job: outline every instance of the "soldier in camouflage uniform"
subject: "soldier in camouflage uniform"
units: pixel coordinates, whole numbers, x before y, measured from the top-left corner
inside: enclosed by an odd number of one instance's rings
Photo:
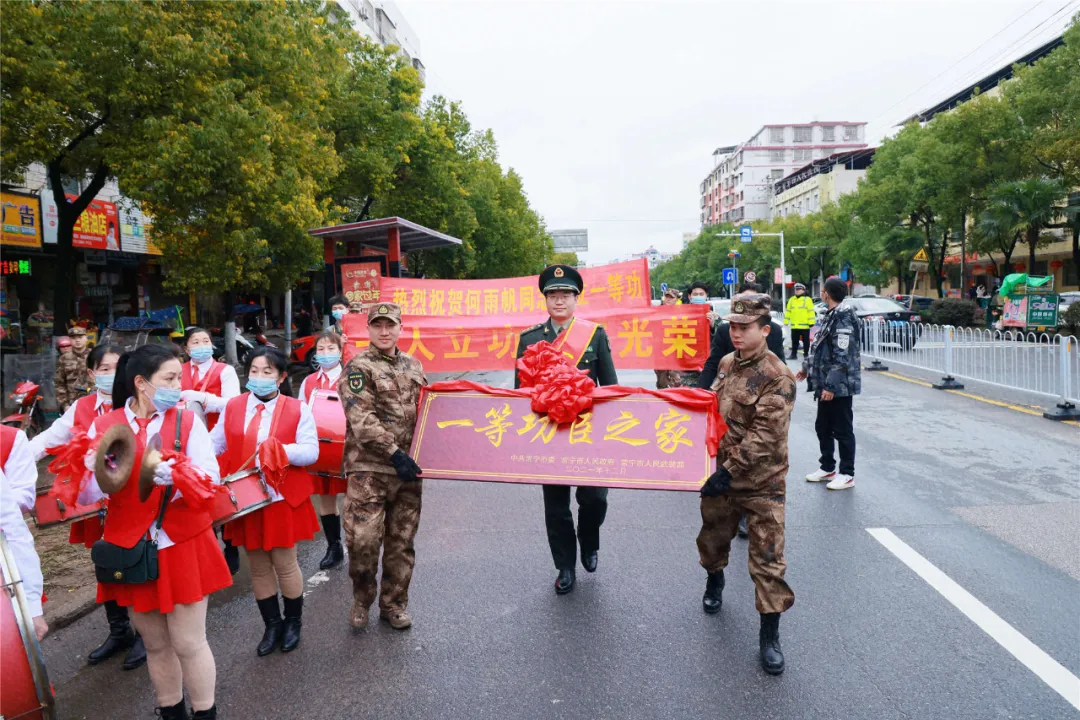
[[[806,379],[818,405],[815,427],[821,452],[818,470],[805,476],[808,482],[828,482],[828,490],[850,489],[854,486],[854,465],[856,444],[853,429],[853,398],[861,389],[860,325],[854,310],[840,305],[847,295],[847,286],[840,279],[833,277],[826,281],[822,290],[822,298],[829,306],[797,377],[799,381]],[[839,445],[840,461],[838,474],[834,452],[834,442]]]
[[[664,389],[682,387],[684,384],[683,380],[684,374],[682,371],[674,370],[655,370],[656,378],[656,385],[657,389]],[[680,294],[678,290],[673,288],[668,288],[664,293],[660,304],[666,306],[677,304]]]
[[[772,330],[769,321],[771,297],[758,293],[744,293],[733,298],[732,314],[727,316],[735,351],[722,359],[712,389],[717,394],[720,413],[728,425],[717,455],[718,469],[702,487],[700,507],[703,524],[697,540],[701,565],[709,573],[702,605],[706,613],[715,614],[721,610],[724,572],[741,513],[747,514],[749,530],[748,565],[756,590],[756,606],[761,618],[759,641],[762,668],[774,675],[784,671],[784,659],[780,647],[778,626],[780,614],[793,606],[794,594],[784,579],[786,564],[784,557],[785,478],[788,468],[788,430],[795,397],[795,379],[783,360],[767,349],[766,336]]]
[[[421,469],[407,453],[412,442],[420,391],[427,382],[420,362],[396,347],[401,329],[401,307],[391,303],[377,303],[368,309],[370,345],[350,361],[339,378],[338,389],[346,416],[344,463],[348,486],[342,514],[354,599],[349,621],[356,629],[368,624],[368,609],[376,597],[379,554],[383,550],[381,588],[379,595],[380,617],[397,630],[411,627],[411,619],[407,612],[408,590],[415,562],[414,540],[420,519],[422,487]]]
[[[95,388],[94,383],[88,372],[87,359],[90,353],[86,331],[84,327],[72,327],[67,334],[71,338],[72,350],[68,353],[61,353],[58,359],[54,376],[54,385],[56,400],[62,412],[66,412],[69,406]]]

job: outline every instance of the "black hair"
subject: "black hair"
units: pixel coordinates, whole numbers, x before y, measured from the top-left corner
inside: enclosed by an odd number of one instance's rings
[[[344,340],[340,334],[333,330],[325,330],[316,336],[314,340],[314,347],[317,347],[320,340],[328,340],[336,344],[339,348],[343,350],[344,344]]]
[[[830,277],[825,281],[824,286],[825,291],[833,301],[838,303],[844,300],[848,294],[848,290],[847,286],[843,281],[836,277]]]
[[[86,365],[89,370],[95,370],[100,364],[106,354],[111,354],[122,355],[124,351],[121,346],[112,344],[105,344],[94,347],[87,357]]]
[[[710,294],[709,287],[704,283],[699,281],[693,283],[687,288],[686,292],[687,298],[694,289],[701,289],[705,291],[706,295]]]
[[[114,381],[113,398],[113,408],[120,408],[135,394],[134,379],[139,376],[149,380],[152,375],[156,373],[165,362],[174,359],[179,359],[179,351],[172,345],[152,344],[139,347],[132,351],[121,355],[118,362]]]
[[[331,297],[328,301],[328,307],[331,308],[335,305],[344,305],[347,309],[350,305],[350,301],[344,296],[339,294]]]
[[[201,333],[205,333],[212,343],[212,336],[209,330],[200,327],[192,326],[187,328],[186,328],[184,336],[184,346],[186,347],[190,339],[196,334]]]
[[[753,282],[745,282],[740,285],[738,289],[738,293],[750,292],[761,293],[762,289],[761,285]]]
[[[282,351],[274,347],[266,346],[258,346],[250,353],[245,368],[245,385],[255,358],[264,357],[268,363],[285,378],[279,387],[279,394],[292,396],[290,379],[288,373],[288,359]]]
[[[764,315],[759,317],[755,319],[756,324],[760,327],[771,327],[771,315]]]

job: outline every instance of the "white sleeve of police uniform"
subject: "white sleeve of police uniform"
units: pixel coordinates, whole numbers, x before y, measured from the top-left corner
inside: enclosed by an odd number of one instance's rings
[[[34,506],[38,476],[36,462],[33,456],[29,441],[22,430],[18,430],[8,458],[3,470],[8,479],[8,491],[17,505],[26,511],[32,510]]]
[[[30,442],[30,449],[35,462],[46,457],[48,448],[60,446],[70,441],[73,435],[74,419],[76,408],[76,403],[72,403],[64,413],[45,430],[33,438]]]
[[[43,614],[42,607],[43,579],[39,558],[34,546],[33,537],[22,515],[22,511],[16,502],[14,493],[6,473],[0,469],[0,527],[3,531],[23,584],[29,607],[30,617],[38,617]]]
[[[284,446],[290,465],[297,467],[301,467],[313,464],[319,457],[319,446],[317,430],[313,415],[308,405],[301,405],[301,414],[296,433],[296,442]]]

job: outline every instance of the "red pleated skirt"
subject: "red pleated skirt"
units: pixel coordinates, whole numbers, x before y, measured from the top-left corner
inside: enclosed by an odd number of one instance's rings
[[[347,493],[347,477],[333,477],[312,473],[313,495],[335,495]]]
[[[69,532],[69,544],[76,545],[82,544],[87,548],[91,548],[95,542],[103,537],[104,524],[99,513],[79,520],[73,521]]]
[[[98,583],[97,603],[113,600],[122,606],[130,607],[136,612],[146,612],[157,611],[163,614],[171,613],[176,605],[196,603],[206,596],[232,585],[232,577],[216,537],[210,527],[190,539],[158,551],[159,576],[157,580],[140,584]]]
[[[262,550],[267,551],[277,548],[288,548],[303,540],[311,540],[320,529],[318,517],[310,499],[306,499],[295,509],[286,500],[279,500],[266,507],[225,524],[222,529],[222,537],[237,547],[243,547],[249,550]]]

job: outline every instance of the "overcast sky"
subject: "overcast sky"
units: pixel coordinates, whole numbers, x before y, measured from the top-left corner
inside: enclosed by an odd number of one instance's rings
[[[762,124],[833,120],[870,121],[868,140],[875,145],[902,119],[964,87],[1061,32],[1080,0],[965,1],[754,2],[614,2],[398,0],[397,5],[418,36],[430,90],[461,101],[475,128],[491,127],[498,142],[501,162],[521,174],[532,205],[552,228],[588,228],[590,249],[583,259],[594,265],[654,246],[663,252],[680,250],[683,232],[699,229],[699,184],[712,168],[712,150],[748,139]]]

